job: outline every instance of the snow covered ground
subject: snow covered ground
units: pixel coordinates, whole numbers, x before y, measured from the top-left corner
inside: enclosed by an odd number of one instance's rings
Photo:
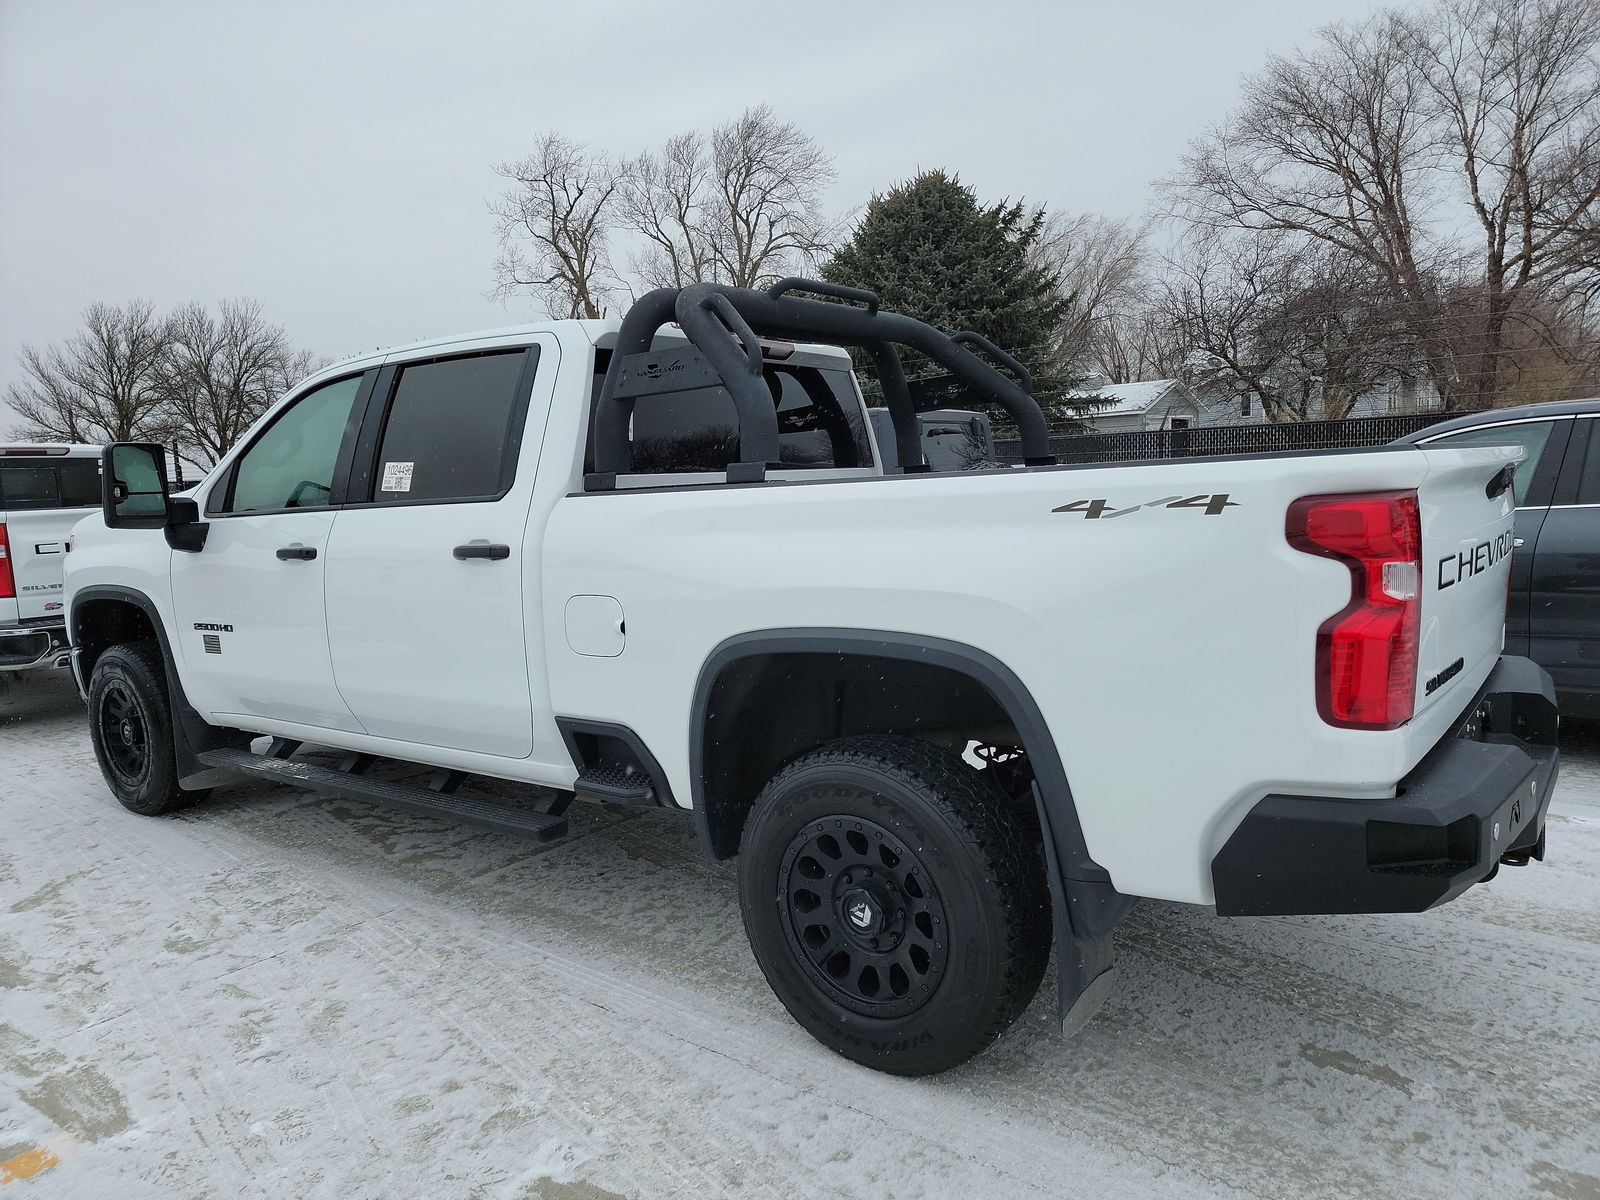
[[[508,837],[264,785],[230,787],[182,817],[146,820],[124,812],[104,792],[70,684],[62,680],[0,695],[0,1167],[7,1197],[637,1197],[1337,1196],[1600,1196],[1600,743],[1595,729],[1571,731],[1544,864],[1513,871],[1426,916],[1225,920],[1184,906],[1145,903],[1119,933],[1120,990],[1079,1040],[1058,1039],[1053,984],[997,1048],[933,1081],[893,1080],[835,1058],[800,1032],[769,993],[744,944],[731,865],[704,861],[687,818],[581,809],[566,840],[540,849]]]

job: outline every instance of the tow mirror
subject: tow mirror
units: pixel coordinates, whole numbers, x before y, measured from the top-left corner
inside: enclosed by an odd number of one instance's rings
[[[164,528],[168,522],[168,486],[164,446],[146,443],[112,443],[102,451],[102,508],[106,525],[111,528]]]
[[[205,543],[208,525],[200,519],[199,507],[193,498],[185,496],[172,497],[166,471],[166,450],[158,443],[115,443],[106,447],[102,455],[102,511],[108,528],[163,529],[168,546],[191,553],[200,551]]]

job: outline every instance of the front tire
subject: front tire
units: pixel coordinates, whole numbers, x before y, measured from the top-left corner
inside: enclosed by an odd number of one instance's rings
[[[125,808],[142,815],[161,815],[198,802],[207,796],[210,790],[186,791],[180,785],[163,660],[153,642],[116,645],[99,655],[90,678],[88,703],[91,737],[99,767],[111,791]]]
[[[762,791],[743,835],[740,858],[741,909],[752,950],[775,994],[795,1019],[823,1044],[856,1062],[897,1075],[922,1075],[949,1069],[980,1052],[1020,1015],[1038,989],[1050,948],[1050,913],[1041,846],[1002,793],[956,754],[914,739],[874,735],[841,739],[789,763]]]

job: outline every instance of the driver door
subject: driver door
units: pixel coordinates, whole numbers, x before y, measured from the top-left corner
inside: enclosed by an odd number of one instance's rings
[[[324,383],[284,406],[213,484],[204,501],[209,534],[201,552],[172,554],[172,584],[178,639],[189,699],[199,710],[215,715],[261,717],[332,730],[362,731],[335,685],[327,635],[323,585],[327,542],[342,497],[337,494],[375,371]]]

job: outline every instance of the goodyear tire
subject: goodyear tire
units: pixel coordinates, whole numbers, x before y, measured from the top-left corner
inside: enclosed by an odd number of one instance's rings
[[[742,915],[753,953],[775,994],[795,1019],[823,1044],[856,1062],[895,1074],[923,1076],[950,1068],[980,1052],[1017,1018],[1035,994],[1045,969],[1050,944],[1050,912],[1041,847],[1002,793],[955,754],[909,737],[861,736],[833,742],[790,763],[765,786],[743,833],[739,872]]]
[[[91,737],[99,767],[111,791],[125,808],[142,815],[161,815],[203,800],[210,790],[185,791],[179,783],[164,664],[154,643],[144,642],[114,646],[99,655],[90,678],[88,703]]]

